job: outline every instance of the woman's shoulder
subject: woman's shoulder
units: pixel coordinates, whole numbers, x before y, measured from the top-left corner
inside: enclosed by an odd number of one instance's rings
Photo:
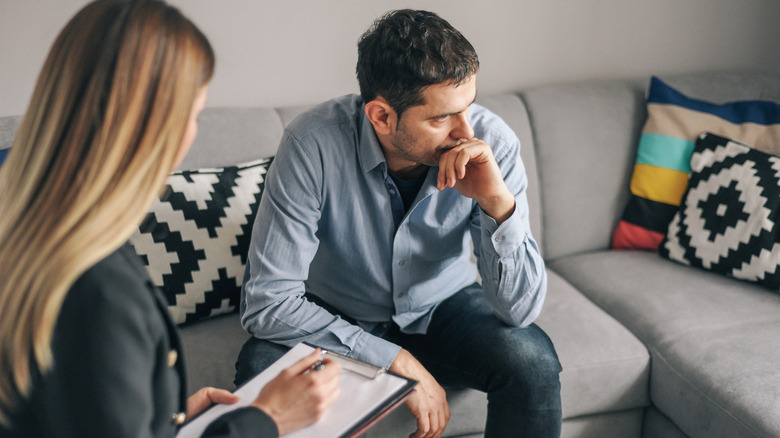
[[[122,318],[132,317],[140,320],[157,319],[157,306],[155,292],[148,276],[139,258],[130,245],[125,244],[84,272],[74,283],[68,293],[63,304],[63,312],[81,314],[86,312],[92,313],[106,313],[100,317],[110,317],[119,314]]]

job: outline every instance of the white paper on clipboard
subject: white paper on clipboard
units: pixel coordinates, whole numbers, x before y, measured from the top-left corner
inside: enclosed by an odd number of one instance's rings
[[[326,353],[331,359],[339,361],[342,368],[340,379],[341,396],[325,413],[317,423],[284,436],[286,438],[307,438],[311,437],[326,438],[348,437],[363,431],[377,419],[398,405],[400,401],[408,395],[416,384],[415,381],[387,372],[380,368],[352,359],[330,353]],[[268,368],[233,392],[241,398],[239,402],[229,405],[215,405],[183,426],[177,434],[177,438],[193,438],[200,437],[211,422],[227,412],[249,405],[257,396],[262,388],[283,370],[291,366],[314,351],[315,347],[302,343],[294,347]]]

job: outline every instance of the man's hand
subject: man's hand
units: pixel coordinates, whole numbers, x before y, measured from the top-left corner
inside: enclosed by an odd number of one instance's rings
[[[513,213],[515,206],[515,198],[505,183],[490,146],[481,140],[473,138],[461,142],[456,146],[442,154],[439,163],[439,169],[437,187],[440,191],[447,187],[453,187],[463,195],[477,201],[483,210],[500,224]]]
[[[449,420],[450,413],[445,391],[425,368],[406,350],[401,349],[392,364],[389,370],[395,373],[415,380],[419,382],[414,391],[407,399],[405,404],[417,421],[418,428],[409,438],[437,438],[442,435]]]

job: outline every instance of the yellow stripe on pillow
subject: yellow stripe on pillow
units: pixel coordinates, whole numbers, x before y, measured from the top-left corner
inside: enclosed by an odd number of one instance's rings
[[[702,133],[706,131],[744,143],[749,144],[754,148],[763,152],[775,155],[780,155],[780,124],[765,125],[749,122],[736,124],[723,119],[715,115],[697,111],[671,104],[647,103],[648,118],[642,132],[656,134],[693,141]]]
[[[631,191],[634,195],[654,201],[674,205],[679,205],[688,183],[688,173],[644,164],[636,163],[634,169],[630,186]]]

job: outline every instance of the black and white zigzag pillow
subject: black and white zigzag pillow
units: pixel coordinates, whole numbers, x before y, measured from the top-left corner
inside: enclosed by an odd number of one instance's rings
[[[667,236],[659,247],[659,253],[664,257],[740,279],[759,283],[776,291],[780,290],[780,158],[713,134],[705,133],[698,138],[691,160],[691,173],[687,189],[679,208],[668,228]]]
[[[175,323],[188,323],[211,316],[233,311],[237,308],[253,224],[264,187],[264,177],[273,159],[269,158],[224,168],[178,171],[168,176],[165,193],[155,202],[145,220],[129,241],[144,260],[153,282],[162,289],[169,303],[169,309]]]

